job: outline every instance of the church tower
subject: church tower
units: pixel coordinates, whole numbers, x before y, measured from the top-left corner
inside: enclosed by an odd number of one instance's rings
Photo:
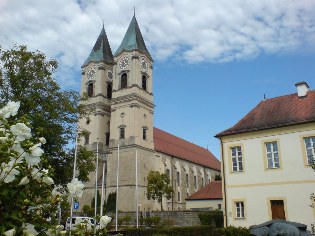
[[[136,211],[136,193],[141,204],[140,209],[148,209],[149,202],[146,198],[146,180],[149,170],[154,169],[153,119],[154,108],[152,86],[152,76],[153,60],[145,44],[137,21],[134,15],[121,44],[114,55],[115,63],[115,78],[113,82],[113,90],[111,104],[110,141],[109,149],[111,153],[108,160],[107,177],[107,195],[111,192],[116,192],[116,180],[118,161],[118,145],[119,147],[119,190],[118,199],[119,205],[117,209],[127,211]],[[138,162],[138,192],[136,192],[136,154]]]
[[[82,66],[81,93],[85,93],[89,98],[87,102],[83,102],[87,111],[94,111],[86,117],[79,120],[79,128],[86,130],[88,133],[81,141],[81,145],[87,145],[91,150],[95,149],[98,138],[100,146],[109,146],[110,118],[110,103],[112,95],[114,60],[113,56],[107,37],[104,27],[103,27],[100,34],[88,58]]]

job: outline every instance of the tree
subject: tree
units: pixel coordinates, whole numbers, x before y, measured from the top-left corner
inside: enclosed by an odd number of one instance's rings
[[[216,173],[213,177],[215,181],[221,181],[222,179],[221,174],[220,173]]]
[[[162,200],[163,196],[167,198],[168,199],[170,199],[173,192],[173,190],[170,184],[170,180],[168,176],[165,174],[161,174],[157,171],[150,171],[147,178],[148,183],[147,188],[147,197],[149,201],[151,199],[156,200],[160,203],[161,207],[162,212],[163,211]]]
[[[58,66],[57,61],[52,59],[47,59],[45,55],[39,51],[32,52],[28,50],[26,46],[15,46],[11,49],[5,51],[0,48],[0,106],[4,106],[9,101],[20,101],[20,111],[15,119],[20,119],[26,113],[35,138],[45,137],[47,142],[43,145],[45,160],[43,164],[45,168],[51,167],[55,171],[52,176],[56,184],[64,184],[72,180],[73,158],[69,157],[73,155],[73,150],[67,148],[69,141],[73,140],[76,133],[77,126],[77,122],[79,115],[84,115],[84,111],[80,103],[81,98],[77,92],[73,91],[63,91],[52,77]],[[94,169],[92,159],[93,153],[83,148],[79,148],[78,156],[80,156],[78,164],[81,180],[87,180],[88,172]]]
[[[109,193],[106,204],[106,208],[107,212],[115,212],[116,210],[116,192],[113,192]]]

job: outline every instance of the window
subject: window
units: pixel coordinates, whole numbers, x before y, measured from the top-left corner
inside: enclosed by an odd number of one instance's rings
[[[178,202],[180,202],[180,192],[178,192]]]
[[[88,97],[92,97],[94,94],[94,84],[93,83],[89,83],[88,86],[87,91]]]
[[[231,148],[232,160],[232,168],[233,172],[241,172],[243,171],[243,167],[242,154],[241,147],[239,146],[237,147],[233,147]]]
[[[107,98],[110,99],[112,98],[112,84],[108,83],[110,84],[107,84]]]
[[[87,145],[89,144],[89,134],[85,135],[85,137],[84,144]]]
[[[122,73],[121,80],[121,88],[126,88],[127,86],[127,75],[125,72],[123,75]]]
[[[125,139],[125,128],[124,127],[120,127],[120,134],[119,138],[121,139]]]
[[[245,203],[241,201],[239,202],[235,202],[236,214],[236,218],[245,218],[244,204]]]
[[[142,88],[145,90],[147,90],[147,79],[145,75],[143,75],[142,78]]]
[[[105,145],[108,146],[109,146],[110,133],[108,131],[105,135]]]
[[[194,188],[197,189],[197,179],[195,175],[194,178]]]
[[[186,187],[189,188],[189,177],[187,173],[186,176]]]
[[[280,167],[279,161],[279,157],[277,143],[276,141],[272,142],[269,142],[265,143],[267,159],[267,166],[269,169],[278,168]]]
[[[180,174],[181,173],[177,172],[177,181],[178,187],[180,184]]]
[[[147,129],[145,128],[143,128],[143,140],[146,140],[147,138]]]
[[[204,178],[202,178],[201,186],[203,187],[204,185]]]
[[[305,137],[304,140],[306,150],[307,160],[307,164],[310,165],[314,163],[315,159],[315,138],[314,136],[312,137]]]
[[[170,170],[168,169],[166,169],[166,174],[170,180]]]
[[[221,209],[221,204],[218,204],[218,209]]]

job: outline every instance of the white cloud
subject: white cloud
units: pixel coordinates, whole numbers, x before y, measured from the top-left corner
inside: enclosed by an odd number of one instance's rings
[[[105,19],[105,27],[113,52],[117,49],[125,33],[133,13],[133,5],[136,5],[136,13],[139,24],[148,47],[156,60],[164,60],[168,59],[185,61],[189,63],[208,62],[224,62],[234,60],[242,60],[255,57],[262,53],[297,52],[303,49],[304,51],[315,50],[315,1],[305,0],[294,1],[286,0],[267,0],[263,1],[241,0],[224,0],[220,1],[196,0],[167,1],[161,0],[139,0],[135,1],[121,0],[53,0],[0,0],[0,41],[3,48],[11,47],[14,43],[19,44],[26,44],[32,50],[40,49],[49,57],[57,58],[60,64],[60,72],[57,79],[63,82],[63,86],[73,86],[79,84],[79,79],[75,79],[74,69],[77,72],[89,54],[101,29],[102,19]]]

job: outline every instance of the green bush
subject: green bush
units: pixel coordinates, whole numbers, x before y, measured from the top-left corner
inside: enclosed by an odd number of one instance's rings
[[[147,217],[143,219],[145,220],[144,221],[145,225],[150,226],[152,226],[153,222],[152,221],[152,217]]]
[[[148,217],[144,218],[144,221],[145,225],[150,226],[154,225],[157,226],[159,225],[161,221],[161,217],[157,216],[150,216],[152,217]]]
[[[117,223],[119,227],[121,227],[125,219],[123,217],[121,218],[122,217],[118,218],[118,219]]]
[[[155,226],[159,225],[161,221],[161,217],[157,216],[153,216],[151,217],[152,219],[153,226],[154,224]]]
[[[198,214],[200,221],[202,225],[211,225],[215,224],[216,227],[219,228],[223,227],[223,221],[224,223],[223,216],[223,212],[220,210],[213,210],[215,211],[206,212]]]
[[[229,226],[224,229],[224,235],[229,236],[249,236],[250,234],[250,230],[248,228],[242,227]]]
[[[135,229],[137,228],[127,229],[124,235],[127,236],[154,236],[152,235],[158,236],[156,235],[165,236],[221,236],[224,234],[218,234],[214,231],[212,226],[189,226],[185,227],[178,227],[158,228],[153,228],[149,229],[143,228]]]
[[[129,215],[127,215],[123,217],[123,221],[125,221],[126,226],[129,226],[129,222],[131,221],[131,216]]]

